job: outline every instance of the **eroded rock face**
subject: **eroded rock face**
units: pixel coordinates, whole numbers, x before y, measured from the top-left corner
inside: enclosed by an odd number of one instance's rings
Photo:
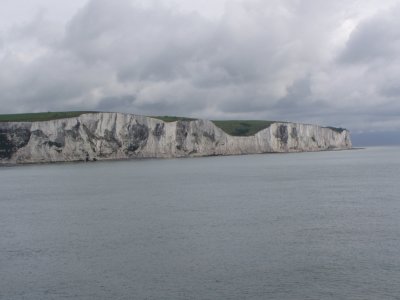
[[[31,131],[27,128],[15,126],[11,126],[8,128],[0,128],[0,160],[6,160],[11,159],[16,152],[21,148],[25,147],[28,143],[30,139],[31,135]]]
[[[165,124],[163,123],[157,123],[156,126],[152,132],[155,137],[159,139],[165,134],[165,128],[164,130]]]
[[[327,128],[312,125],[289,123],[276,123],[252,136],[244,137],[230,136],[217,127],[211,122],[206,120],[180,121],[168,123],[148,117],[117,113],[92,113],[80,115],[80,117],[42,122],[6,123],[0,123],[0,163],[26,163],[72,161],[87,161],[141,157],[147,158],[245,154],[275,152],[292,152],[343,149],[351,149],[351,142],[349,132],[345,130],[340,132]]]
[[[288,141],[288,130],[286,125],[280,125],[277,127],[276,134],[276,138],[278,138],[282,143],[286,144]]]
[[[146,144],[149,134],[149,129],[147,126],[140,124],[130,124],[127,126],[127,130],[125,135],[123,135],[123,144],[127,144],[126,151],[127,152],[134,152],[144,147]]]

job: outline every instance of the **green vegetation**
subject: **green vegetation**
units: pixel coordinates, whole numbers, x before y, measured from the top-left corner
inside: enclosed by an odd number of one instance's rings
[[[262,130],[269,127],[272,124],[276,122],[274,121],[252,120],[225,120],[223,121],[212,121],[216,126],[220,128],[225,132],[230,135],[237,136],[249,136],[253,135]]]
[[[214,120],[213,123],[218,127],[228,134],[235,136],[249,136],[253,135],[261,130],[269,127],[275,121],[251,120]],[[186,121],[193,121],[198,119],[184,117],[168,116],[150,116],[154,118],[161,120],[165,122]]]
[[[151,116],[149,117],[157,119],[167,122],[184,121],[194,121],[198,119],[184,117],[170,116]]]
[[[254,120],[213,120],[212,122],[218,127],[228,134],[234,136],[251,136],[264,129],[268,128],[272,124],[276,121]],[[85,113],[96,113],[93,111],[71,111],[69,112],[46,112],[36,113],[14,114],[0,114],[0,122],[24,122],[47,121],[57,119],[77,117]],[[165,122],[186,121],[195,121],[195,118],[172,116],[150,116]],[[340,133],[347,129],[332,127],[325,127]]]
[[[222,121],[212,121],[214,124],[228,134],[235,136],[250,136],[270,126],[275,121],[249,120],[224,120]],[[93,111],[72,111],[68,112],[47,112],[35,113],[13,114],[0,114],[0,122],[31,122],[55,120],[55,119],[72,118],[77,117],[85,113],[96,113]],[[150,116],[165,122],[186,121],[194,121],[197,119],[193,118],[171,116]],[[339,128],[335,129],[331,128],[337,131],[344,129]]]
[[[26,122],[47,121],[57,119],[70,118],[77,117],[85,113],[92,113],[89,111],[72,111],[68,112],[46,112],[36,113],[14,114],[0,114],[0,122]]]
[[[253,135],[261,130],[269,127],[275,121],[251,120],[214,120],[213,123],[218,127],[228,134],[235,136],[249,136]],[[198,119],[193,118],[182,117],[170,116],[150,116],[154,118],[161,120],[165,122],[186,121],[194,121]]]
[[[343,128],[332,127],[329,126],[324,128],[328,128],[336,132],[341,133],[347,129]]]

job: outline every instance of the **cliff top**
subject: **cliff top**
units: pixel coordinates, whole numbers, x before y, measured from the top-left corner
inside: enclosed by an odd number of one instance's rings
[[[270,126],[275,121],[253,120],[213,120],[212,122],[228,134],[235,136],[250,136]],[[79,117],[81,115],[87,113],[97,113],[92,111],[71,111],[69,112],[46,112],[36,113],[14,114],[4,114],[0,115],[0,122],[33,122],[48,121],[58,119]],[[171,116],[150,116],[151,118],[155,118],[165,122],[186,121],[194,121],[197,119],[193,118]]]
[[[214,124],[228,134],[234,136],[251,136],[262,130],[267,128],[272,124],[279,121],[253,120],[211,120]],[[48,121],[66,118],[74,118],[86,113],[100,113],[95,111],[69,111],[67,112],[46,112],[34,113],[12,114],[0,114],[0,122],[35,122]],[[186,121],[194,121],[198,119],[193,118],[170,116],[151,116],[149,117],[161,120],[165,122]],[[343,128],[327,127],[340,133],[346,129]]]
[[[32,122],[49,121],[57,119],[70,118],[78,117],[85,113],[95,113],[92,111],[71,111],[67,112],[47,112],[33,113],[11,114],[0,114],[0,122]]]

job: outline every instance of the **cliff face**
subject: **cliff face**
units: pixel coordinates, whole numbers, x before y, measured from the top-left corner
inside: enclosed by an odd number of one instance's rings
[[[230,136],[208,120],[181,121],[166,123],[160,120],[143,116],[117,113],[89,113],[76,118],[63,119],[41,122],[16,122],[0,123],[0,163],[27,163],[99,160],[137,158],[162,158],[196,156],[248,154],[275,152],[291,152],[348,149],[352,147],[349,133],[345,130],[341,132],[336,130],[319,126],[293,123],[276,123],[252,136],[246,137]]]

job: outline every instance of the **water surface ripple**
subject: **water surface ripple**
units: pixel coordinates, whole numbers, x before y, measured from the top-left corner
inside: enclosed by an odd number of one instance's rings
[[[0,168],[0,299],[161,299],[400,299],[400,148],[391,147],[349,151],[288,154],[276,154],[186,159],[122,161],[73,164],[37,165]]]

